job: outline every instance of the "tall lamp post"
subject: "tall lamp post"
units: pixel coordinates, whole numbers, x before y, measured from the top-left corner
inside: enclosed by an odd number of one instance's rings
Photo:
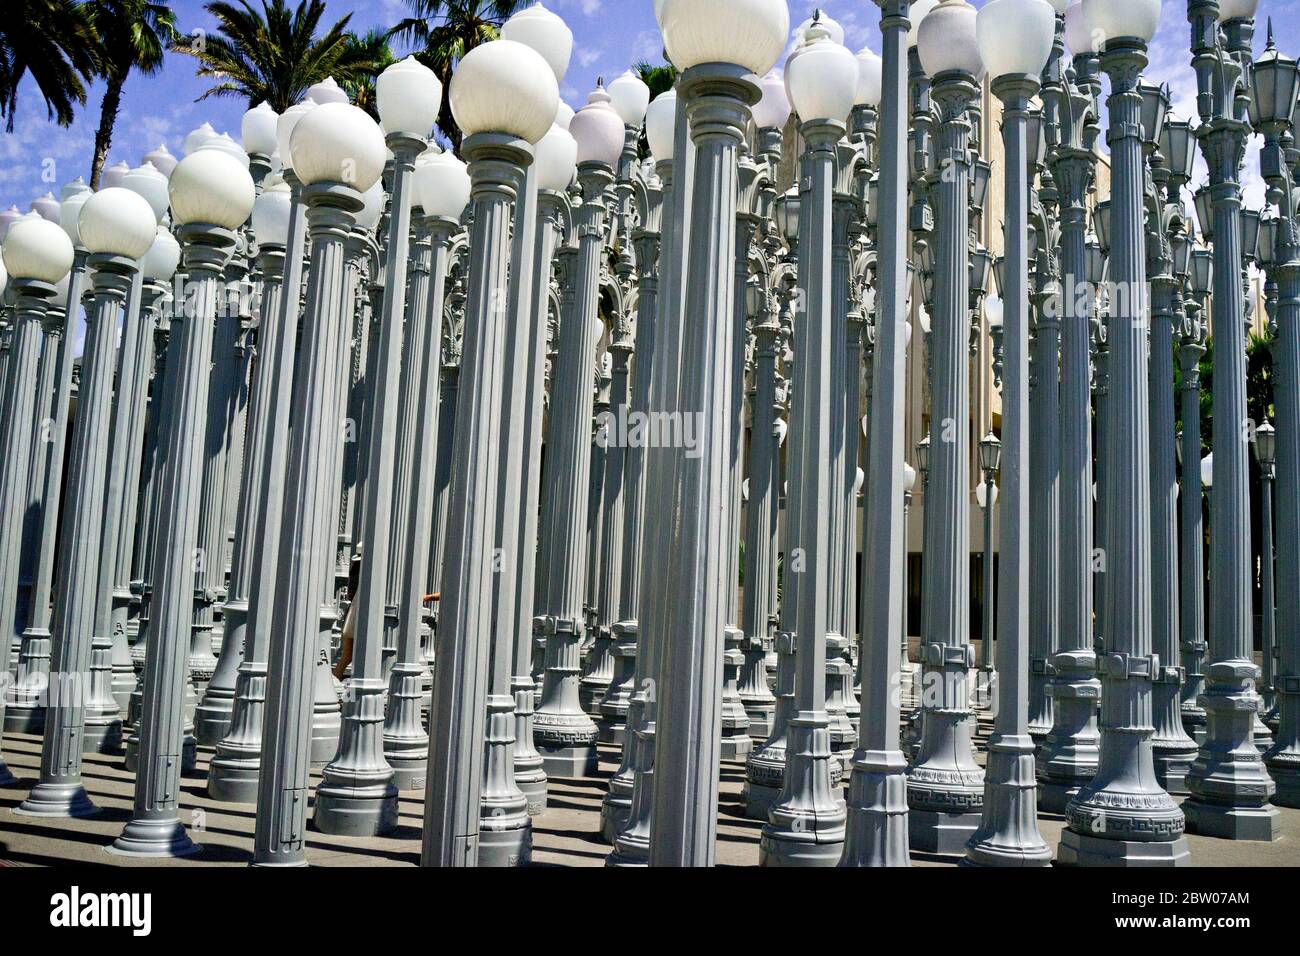
[[[943,170],[930,194],[936,210],[934,239],[935,301],[932,316],[932,433],[926,501],[926,548],[934,557],[924,584],[926,605],[922,651],[926,679],[935,683],[927,689],[920,748],[908,775],[909,828],[912,848],[945,855],[960,855],[978,826],[983,802],[984,774],[975,761],[967,675],[974,662],[969,636],[969,361],[970,320],[968,263],[970,248],[968,193],[972,162],[968,108],[979,93],[973,78],[984,70],[976,41],[976,10],[964,0],[944,0],[924,18],[917,33],[920,62],[931,79],[930,97],[942,117],[935,154]]]
[[[978,455],[983,481],[977,488],[977,502],[983,513],[983,532],[984,542],[983,565],[983,589],[980,669],[984,674],[984,694],[991,692],[995,671],[994,652],[994,576],[993,509],[998,499],[999,490],[994,480],[999,469],[1002,452],[1002,442],[991,432],[980,441]],[[987,695],[983,702],[988,703]]]
[[[1029,637],[1028,614],[1029,560],[1029,369],[1028,208],[1029,202],[1027,120],[1029,101],[1039,88],[1038,78],[1052,50],[1055,22],[1054,9],[1044,0],[991,0],[977,15],[979,55],[993,77],[992,88],[1003,104],[1003,140],[1006,157],[1005,206],[1006,262],[1002,287],[1004,311],[1002,501],[1001,554],[1002,566],[998,653],[997,710],[990,740],[981,823],[967,846],[966,860],[973,864],[1008,866],[1045,866],[1051,863],[1051,851],[1039,833],[1036,818],[1035,744],[1029,733]],[[989,476],[996,461],[984,460],[985,443],[981,443],[981,463]]]
[[[1272,706],[1275,686],[1274,661],[1276,654],[1276,610],[1274,532],[1274,487],[1277,475],[1276,434],[1274,427],[1266,420],[1256,430],[1254,446],[1260,470],[1261,490],[1261,564],[1260,577],[1261,599],[1261,653],[1263,662],[1260,692],[1265,712]]]
[[[792,573],[800,575],[795,612],[796,653],[795,710],[790,719],[783,791],[761,833],[760,858],[761,865],[834,866],[843,849],[845,810],[839,795],[831,790],[831,730],[826,707],[827,635],[839,627],[826,596],[843,554],[821,514],[842,479],[832,426],[835,405],[843,409],[843,397],[831,388],[838,380],[833,357],[844,337],[835,335],[832,247],[836,144],[843,137],[856,94],[859,69],[856,57],[814,17],[803,44],[786,63],[786,81],[792,104],[802,121],[800,131],[806,143],[801,167],[801,205],[800,280],[805,290],[803,317],[796,316],[790,454],[799,460],[791,496],[798,519],[786,547]]]
[[[1253,660],[1253,618],[1247,430],[1242,426],[1247,413],[1242,249],[1240,169],[1250,125],[1246,116],[1249,98],[1244,66],[1253,27],[1254,0],[1192,0],[1188,5],[1201,122],[1195,131],[1208,167],[1214,250],[1214,353],[1217,359],[1213,384],[1215,479],[1210,501],[1210,547],[1211,629],[1205,691],[1200,700],[1207,713],[1206,736],[1186,778],[1192,796],[1183,804],[1189,831],[1229,839],[1271,841],[1277,837],[1278,811],[1267,804],[1276,789],[1255,746],[1257,668]]]
[[[1149,415],[1145,307],[1146,284],[1143,221],[1142,98],[1136,86],[1147,60],[1145,48],[1159,21],[1159,0],[1084,0],[1083,10],[1090,32],[1107,38],[1100,65],[1112,77],[1109,116],[1113,176],[1109,223],[1110,277],[1117,290],[1111,299],[1108,338],[1110,360],[1106,420],[1108,445],[1103,490],[1110,516],[1104,548],[1107,559],[1103,625],[1101,748],[1098,772],[1066,805],[1067,823],[1058,854],[1060,862],[1082,865],[1180,865],[1188,856],[1182,813],[1155,778],[1152,748],[1152,682],[1156,665],[1151,652]]]
[[[498,40],[477,47],[460,61],[450,85],[451,107],[465,135],[464,152],[471,174],[472,231],[462,370],[455,431],[438,646],[430,719],[429,776],[425,804],[422,861],[425,865],[474,866],[478,863],[490,662],[493,630],[491,591],[496,563],[497,517],[493,504],[480,490],[496,487],[500,463],[499,422],[505,370],[506,300],[511,254],[509,229],[524,171],[533,161],[533,146],[550,130],[560,99],[552,66],[532,48],[512,40]]]

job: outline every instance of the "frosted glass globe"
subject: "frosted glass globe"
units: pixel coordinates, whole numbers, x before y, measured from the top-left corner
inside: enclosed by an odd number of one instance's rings
[[[363,110],[345,103],[328,103],[310,111],[299,120],[292,133],[290,145],[293,169],[303,186],[329,181],[343,183],[363,193],[376,183],[382,174],[388,153],[383,133],[378,125]]]
[[[529,46],[511,40],[497,40],[475,47],[459,63],[449,85],[452,112],[465,135],[490,132],[516,136],[532,144],[542,138],[553,124],[559,105],[559,91],[555,75],[547,61]]]
[[[151,206],[140,194],[123,187],[110,187],[93,194],[82,207],[79,218],[79,232],[82,243],[90,253],[111,254],[139,260],[148,252],[156,235],[158,222]]]
[[[73,260],[73,246],[67,235],[60,227],[37,216],[16,220],[8,230],[3,243],[3,261],[9,276],[15,279],[29,279],[54,284],[68,274]]]

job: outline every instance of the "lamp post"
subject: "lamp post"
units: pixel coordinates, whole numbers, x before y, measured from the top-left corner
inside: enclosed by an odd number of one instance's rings
[[[979,444],[979,461],[983,482],[977,489],[977,503],[983,511],[983,533],[984,541],[983,574],[984,579],[981,660],[980,668],[989,674],[989,688],[993,687],[991,680],[995,669],[993,655],[994,631],[994,589],[993,508],[998,499],[998,490],[994,479],[999,469],[1002,452],[1002,443],[994,433],[990,432]]]
[[[599,84],[584,108],[572,119],[569,130],[578,144],[578,177],[583,197],[576,228],[578,243],[573,311],[560,319],[559,363],[553,384],[548,452],[544,465],[542,512],[551,525],[542,545],[549,568],[539,609],[546,638],[545,669],[541,698],[534,715],[534,739],[550,778],[592,777],[598,766],[596,725],[580,704],[580,650],[584,637],[583,597],[589,571],[586,541],[591,485],[591,426],[594,408],[593,374],[597,341],[591,330],[598,321],[599,276],[607,214],[604,199],[624,144],[624,123],[610,105],[610,97]]]
[[[441,101],[441,84],[429,68],[410,57],[387,68],[377,80],[377,98],[387,145],[395,158],[385,251],[387,288],[380,323],[375,380],[366,382],[372,397],[367,475],[364,485],[363,559],[356,598],[353,670],[345,699],[339,751],[323,771],[323,779],[316,792],[314,823],[323,832],[367,837],[390,831],[397,823],[397,791],[382,747],[383,695],[389,684],[383,671],[387,600],[390,590],[390,572],[400,576],[402,563],[392,564],[393,516],[404,516],[411,502],[401,494],[394,509],[395,481],[409,491],[409,475],[395,476],[395,470],[408,463],[398,456],[399,425],[415,432],[415,378],[424,362],[426,316],[413,314],[403,336],[411,211],[411,181],[417,156],[426,148],[423,138],[436,121],[436,104]],[[407,344],[405,376],[402,367],[404,337]],[[399,402],[405,402],[406,415],[399,417]],[[399,547],[405,535],[397,535]]]
[[[1062,295],[1060,389],[1061,452],[1060,493],[1060,609],[1058,649],[1051,662],[1053,676],[1048,688],[1053,702],[1053,724],[1043,741],[1038,757],[1039,807],[1062,814],[1070,797],[1095,773],[1098,751],[1096,715],[1099,692],[1093,638],[1093,580],[1094,518],[1090,332],[1092,307],[1102,275],[1092,275],[1088,263],[1100,261],[1099,249],[1091,256],[1087,242],[1086,200],[1094,169],[1093,148],[1097,136],[1099,111],[1091,85],[1084,85],[1095,70],[1096,57],[1079,2],[1069,5],[1063,14],[1065,39],[1073,56],[1076,83],[1065,79],[1055,113],[1060,136],[1050,158],[1060,211]]]
[[[243,803],[256,803],[267,693],[267,684],[284,500],[286,495],[290,415],[277,413],[271,416],[265,454],[259,465],[251,454],[245,466],[255,482],[250,491],[262,500],[255,519],[248,517],[251,545],[247,617],[242,658],[236,680],[230,727],[209,766],[208,794],[213,799]],[[285,164],[283,172],[287,193],[264,187],[262,201],[254,207],[253,234],[266,249],[259,366],[269,378],[258,381],[272,410],[291,408],[298,343],[296,334],[289,334],[298,327],[307,227],[302,185],[292,166],[291,139],[298,122],[318,105],[306,100],[286,110],[277,121],[278,150]],[[241,621],[237,610],[230,622],[232,637],[239,640]],[[284,247],[277,283],[276,246]]]
[[[18,586],[19,559],[23,533],[22,517],[28,508],[29,459],[33,452],[32,445],[37,396],[36,382],[43,325],[57,283],[67,276],[74,260],[73,244],[61,227],[38,217],[18,221],[9,228],[3,243],[4,262],[15,292],[14,326],[0,406],[4,412],[0,425],[0,513],[6,517],[0,523],[0,620],[7,623],[0,631],[0,676],[8,681],[11,649],[11,623],[15,620]],[[0,754],[0,779],[12,782],[11,777]],[[0,718],[3,718],[4,698],[0,695]]]
[[[1266,713],[1273,705],[1275,682],[1274,665],[1276,637],[1276,602],[1274,578],[1275,565],[1273,523],[1274,484],[1276,479],[1276,431],[1266,420],[1255,430],[1255,451],[1260,469],[1261,491],[1261,525],[1262,533],[1260,583],[1261,591],[1261,652],[1263,663],[1260,694]]]
[[[833,386],[843,386],[843,374],[836,376],[834,356],[844,336],[835,336],[833,276],[833,197],[837,142],[844,136],[857,89],[859,71],[856,57],[835,40],[815,15],[804,42],[786,64],[787,85],[806,145],[801,167],[800,281],[805,287],[802,322],[796,318],[790,454],[799,461],[791,496],[798,523],[787,543],[791,572],[800,575],[795,615],[796,648],[795,711],[791,717],[782,792],[761,833],[760,856],[761,865],[810,866],[837,864],[843,848],[845,813],[840,797],[831,790],[831,734],[826,695],[828,634],[840,626],[825,598],[843,551],[836,552],[829,524],[819,516],[842,478],[832,421],[843,416],[843,399]]]
[[[185,649],[189,644],[194,608],[194,552],[200,541],[199,493],[202,487],[205,446],[204,417],[197,411],[207,408],[220,278],[235,243],[234,231],[244,224],[254,204],[254,186],[242,164],[217,150],[204,148],[191,153],[173,172],[169,186],[173,214],[181,230],[184,267],[190,287],[185,317],[169,343],[175,364],[173,385],[178,408],[167,437],[167,463],[160,486],[159,537],[155,542],[154,591],[149,652],[145,659],[142,706],[137,727],[138,765],[133,814],[110,849],[115,853],[146,857],[186,855],[197,851],[179,818],[179,785],[184,737],[183,701],[187,674]],[[85,237],[89,201],[81,219]]]
[[[969,397],[969,226],[970,126],[966,111],[978,92],[973,77],[983,69],[976,43],[976,10],[962,0],[945,0],[928,13],[918,29],[918,49],[923,67],[932,79],[930,96],[942,117],[936,156],[944,171],[931,193],[936,206],[935,253],[935,301],[933,313],[932,435],[927,486],[926,550],[933,555],[926,579],[922,655],[925,667],[924,712],[920,748],[908,775],[910,846],[942,855],[960,855],[978,825],[983,802],[984,776],[974,759],[967,675],[974,662],[969,637]]]
[[[1114,285],[1107,338],[1110,353],[1104,493],[1110,517],[1104,542],[1107,581],[1102,627],[1106,651],[1102,667],[1101,751],[1097,775],[1072,798],[1066,809],[1067,824],[1058,853],[1059,861],[1081,865],[1113,865],[1140,862],[1150,865],[1175,865],[1187,862],[1182,813],[1155,779],[1151,745],[1153,660],[1151,656],[1149,414],[1147,399],[1147,362],[1143,212],[1142,99],[1136,87],[1146,60],[1146,45],[1158,22],[1159,3],[1149,0],[1136,3],[1113,0],[1084,0],[1083,13],[1090,29],[1107,38],[1101,66],[1111,77],[1109,112],[1113,175],[1109,224],[1110,277]]]
[[[509,228],[524,172],[533,159],[533,147],[550,129],[558,104],[558,86],[552,68],[540,54],[515,40],[497,40],[475,48],[460,61],[449,88],[454,114],[466,137],[463,151],[471,169],[473,219],[463,361],[448,514],[447,544],[430,724],[440,730],[430,738],[429,767],[431,775],[426,795],[422,861],[425,865],[472,866],[478,864],[489,671],[493,630],[491,593],[499,528],[492,504],[478,489],[496,487],[500,466],[499,423],[505,370],[506,302],[511,255]],[[505,90],[499,77],[510,77]]]
[[[738,35],[729,9],[703,0],[665,0],[660,17],[667,54],[682,75],[679,95],[686,107],[698,174],[689,197],[693,214],[688,245],[691,274],[684,288],[686,305],[681,351],[679,411],[694,418],[701,440],[695,454],[678,457],[672,513],[677,516],[679,546],[669,557],[669,593],[677,595],[659,669],[651,865],[708,865],[713,862],[720,739],[719,687],[722,683],[722,638],[731,601],[727,591],[728,550],[736,545],[722,537],[731,526],[732,484],[727,480],[738,440],[725,387],[735,323],[734,266],[737,155],[752,105],[760,99],[756,81],[774,65],[785,44],[790,17],[785,0],[763,0],[750,6],[747,29]]]
[[[998,701],[986,772],[982,820],[967,847],[966,862],[983,865],[1012,866],[1049,865],[1052,853],[1039,833],[1036,820],[1034,742],[1029,733],[1029,605],[1029,503],[1028,486],[1030,452],[1028,330],[1029,308],[1027,237],[1029,201],[1027,123],[1029,101],[1039,88],[1038,76],[1052,51],[1055,21],[1054,8],[1043,0],[993,0],[978,12],[977,29],[979,54],[993,78],[993,91],[1003,102],[1003,140],[1006,157],[1005,206],[1006,262],[1002,290],[1004,311],[1002,494],[1001,561],[997,680]],[[980,454],[988,477],[995,462],[984,460],[984,442]]]
[[[1258,672],[1253,660],[1253,616],[1251,576],[1250,508],[1246,414],[1245,328],[1240,309],[1243,295],[1240,165],[1250,125],[1246,117],[1248,99],[1245,68],[1255,2],[1238,3],[1195,0],[1188,5],[1201,123],[1195,131],[1209,169],[1215,265],[1213,279],[1215,376],[1213,382],[1215,478],[1210,504],[1210,578],[1212,614],[1206,689],[1200,700],[1207,713],[1206,736],[1186,778],[1192,797],[1183,805],[1190,831],[1223,838],[1270,841],[1277,837],[1278,812],[1267,804],[1275,789],[1254,744],[1257,698],[1253,689]]]
[[[345,330],[345,258],[355,217],[363,208],[362,194],[378,181],[386,158],[382,133],[367,115],[343,102],[313,108],[296,121],[290,136],[291,166],[302,188],[312,252],[303,330],[293,383],[290,413],[293,434],[288,443],[278,541],[276,576],[268,649],[267,688],[258,780],[254,859],[256,865],[301,865],[305,862],[306,798],[323,594],[331,577],[338,515],[337,498],[332,492],[338,468],[339,432],[337,391]],[[262,609],[254,605],[254,627],[259,626]],[[289,303],[291,316],[296,314],[296,303]]]

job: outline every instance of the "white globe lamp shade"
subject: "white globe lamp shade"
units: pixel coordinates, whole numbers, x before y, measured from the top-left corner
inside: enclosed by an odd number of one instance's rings
[[[124,160],[116,164],[103,168],[100,180],[100,189],[120,187],[131,168]]]
[[[123,179],[122,186],[138,194],[148,202],[154,213],[156,222],[161,222],[166,215],[169,203],[168,188],[168,177],[150,163],[146,163],[130,171]]]
[[[558,105],[554,125],[560,125],[563,129],[568,130],[575,112],[566,102],[560,101]]]
[[[1051,53],[1055,29],[1055,10],[1047,0],[991,0],[978,11],[976,18],[978,48],[981,60],[992,77],[1038,75],[1046,64]]]
[[[908,48],[911,49],[917,45],[919,28],[924,19],[933,8],[938,5],[939,0],[915,0],[909,7],[908,16],[910,25],[908,35]]]
[[[903,488],[905,492],[910,492],[914,489],[917,477],[917,471],[908,463],[904,461],[903,468]]]
[[[33,201],[30,208],[48,222],[59,223],[59,217],[60,202],[53,196],[52,192],[47,192],[45,195]]]
[[[760,77],[775,66],[785,48],[790,29],[789,9],[786,0],[664,0],[660,13],[660,23],[669,59],[680,72],[704,63],[731,63],[747,69]]]
[[[671,162],[674,156],[677,107],[677,94],[673,89],[659,95],[649,106],[647,110],[645,125],[647,139],[652,154],[658,162]]]
[[[745,478],[742,482],[742,497],[744,501],[749,501],[749,479]]]
[[[170,203],[175,224],[208,223],[230,230],[238,229],[247,220],[255,202],[255,189],[249,172],[237,160],[220,150],[199,150],[180,161],[169,182]]]
[[[1065,11],[1071,0],[1046,0],[1052,7],[1055,15],[1064,15]]]
[[[24,214],[19,211],[15,205],[11,205],[8,209],[0,213],[0,241],[2,241],[11,225],[24,217]]]
[[[252,225],[254,236],[259,246],[287,246],[292,202],[292,195],[289,185],[281,180],[265,187],[256,200],[251,213]]]
[[[634,71],[628,70],[613,81],[607,89],[613,108],[627,127],[639,128],[644,120],[650,98],[650,89]]]
[[[1160,0],[1083,0],[1082,5],[1085,24],[1090,34],[1103,38],[1104,43],[1120,38],[1131,38],[1146,42],[1150,40],[1158,27],[1160,15]]]
[[[55,285],[56,292],[54,297],[50,301],[50,307],[59,310],[66,312],[68,305],[68,299],[70,291],[70,272],[63,276]],[[4,287],[0,285],[0,292]]]
[[[414,197],[427,215],[460,220],[470,199],[472,183],[466,164],[452,154],[443,152],[435,153],[428,152],[423,154],[414,171]]]
[[[835,42],[843,45],[845,41],[845,34],[843,26],[823,11],[819,11],[816,19],[829,33],[830,38]],[[793,32],[793,38],[796,48],[808,42],[808,31],[814,21],[814,17],[809,17],[800,24]]]
[[[846,48],[832,39],[827,29],[815,23],[807,29],[805,44],[794,51],[786,65],[785,80],[790,101],[802,121],[827,120],[844,121],[853,108],[858,87],[859,67],[857,58]]]
[[[859,467],[855,469],[855,479],[853,489],[853,494],[856,496],[861,490],[864,484],[865,476],[863,469]]]
[[[1064,13],[1064,37],[1066,45],[1074,57],[1093,53],[1093,39],[1083,15],[1083,6],[1080,0],[1076,0],[1067,7]]]
[[[363,207],[356,215],[356,227],[365,232],[371,232],[377,227],[382,216],[384,205],[384,192],[381,180],[377,180],[372,186],[362,194]]]
[[[787,422],[782,419],[777,419],[775,426],[778,442],[778,447],[783,446],[787,437],[789,427]]]
[[[450,84],[450,99],[453,115],[466,136],[489,132],[516,136],[533,145],[542,138],[553,124],[559,105],[559,91],[554,72],[540,54],[524,44],[508,40],[497,40],[475,47],[459,62]]]
[[[208,121],[189,133],[183,141],[183,153],[188,156],[199,148],[210,139],[218,135],[216,131]]]
[[[993,483],[991,495],[987,492],[988,484],[982,481],[976,486],[976,497],[978,505],[982,509],[987,509],[990,505],[987,499],[991,497],[991,503],[995,506],[998,499],[998,486]]]
[[[557,125],[553,125],[550,130],[535,146],[534,166],[537,174],[538,188],[560,192],[566,190],[573,179],[576,170],[578,146],[576,141],[569,131]]]
[[[15,279],[26,279],[55,284],[68,274],[73,260],[73,245],[62,227],[36,216],[15,221],[10,227],[3,243],[3,262],[9,276]]]
[[[141,272],[145,279],[162,283],[170,282],[179,266],[181,251],[179,244],[166,227],[158,226],[156,232],[154,242],[141,261]]]
[[[307,92],[306,96],[318,104],[323,105],[332,103],[341,104],[346,104],[350,102],[348,95],[337,83],[332,76],[310,87]]]
[[[149,251],[156,235],[158,223],[151,206],[141,195],[123,187],[108,187],[91,196],[82,207],[79,218],[79,232],[82,243],[91,254],[109,254],[139,260]]]
[[[277,123],[277,151],[283,164],[288,168],[292,169],[291,142],[292,133],[301,119],[319,105],[314,100],[306,99],[291,107],[279,116]]]
[[[81,247],[82,243],[79,228],[79,219],[81,210],[85,203],[94,193],[88,191],[70,197],[61,205],[60,214],[60,224],[74,246]]]
[[[883,63],[881,57],[868,47],[864,47],[857,55],[859,72],[857,90],[855,98],[855,106],[879,107],[882,88],[882,75]]]
[[[142,158],[142,162],[148,162],[165,175],[169,177],[179,161],[167,148],[165,144],[161,144]]]
[[[981,73],[983,66],[977,40],[977,10],[964,0],[944,0],[927,14],[918,31],[918,51],[923,69],[931,78],[951,71],[960,71],[974,76]]]
[[[345,103],[328,103],[310,111],[299,120],[292,132],[290,144],[292,168],[304,187],[325,181],[343,183],[364,194],[381,178],[388,152],[382,131],[364,110]]]
[[[570,125],[570,131],[577,143],[577,160],[579,164],[594,162],[613,168],[617,163],[622,152],[624,143],[624,122],[611,105],[609,94],[599,85],[589,96],[588,104],[576,113]]]
[[[64,185],[61,191],[60,198],[61,202],[65,202],[76,195],[89,193],[90,190],[83,177],[79,177],[71,182]]]
[[[1258,6],[1258,0],[1220,0],[1219,7],[1219,21],[1224,22],[1233,19],[1254,17]]]
[[[278,145],[277,130],[279,115],[265,100],[246,112],[241,121],[241,137],[244,148],[249,155],[269,156],[276,151]]]
[[[247,169],[250,165],[249,154],[227,134],[222,133],[208,139],[196,150],[216,150],[224,152],[241,163]]]
[[[1213,480],[1213,452],[1202,459],[1201,466],[1201,485],[1207,490],[1212,488]]]
[[[573,49],[573,33],[562,18],[538,2],[516,13],[503,24],[500,31],[500,38],[520,43],[531,48],[541,55],[552,69],[558,84],[563,81],[569,67]]]
[[[778,72],[773,70],[765,74],[760,82],[761,98],[753,108],[753,120],[758,129],[783,129],[790,116],[792,108],[786,91],[784,77]]]
[[[411,55],[385,69],[376,80],[376,100],[383,130],[386,134],[402,133],[409,136],[428,137],[435,125],[442,98],[442,85],[435,73]]]

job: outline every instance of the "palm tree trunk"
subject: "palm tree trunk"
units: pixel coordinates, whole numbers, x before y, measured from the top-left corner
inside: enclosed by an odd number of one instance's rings
[[[109,77],[102,102],[100,123],[96,133],[90,183],[90,189],[98,190],[103,167],[107,159],[112,140],[115,123],[120,109],[122,89],[124,80],[120,78]]]

